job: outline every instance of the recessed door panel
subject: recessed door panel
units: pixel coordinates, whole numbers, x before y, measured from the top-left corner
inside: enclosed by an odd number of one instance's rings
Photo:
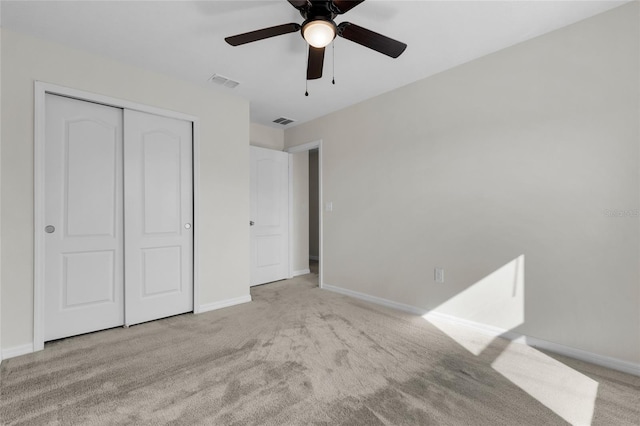
[[[70,120],[66,126],[65,145],[66,156],[65,160],[66,206],[66,231],[68,236],[115,236],[116,201],[115,203],[117,174],[122,172],[117,157],[120,151],[121,135],[122,129],[114,126],[113,124],[93,119]]]
[[[43,234],[45,255],[44,275],[45,341],[118,326],[124,324],[123,277],[122,152],[122,109],[115,108],[53,95],[46,95],[45,158],[45,213],[46,229],[35,230]]]
[[[256,241],[257,257],[257,266],[261,268],[278,265],[282,262],[281,253],[282,252],[281,248],[281,238],[277,235],[273,235],[269,236],[265,236],[257,237]]]
[[[260,223],[261,226],[268,227],[281,226],[280,221],[282,218],[281,212],[280,193],[282,186],[280,170],[281,166],[280,162],[271,158],[260,159],[257,163],[257,171],[256,175],[257,181],[257,192],[256,201],[257,203],[256,216],[253,221]]]
[[[174,247],[151,248],[142,250],[142,267],[143,271],[142,278],[142,298],[150,297],[175,292],[180,292],[182,288],[182,251],[179,245]],[[165,266],[161,269],[156,266],[160,264]]]
[[[113,304],[115,300],[116,286],[114,250],[106,251],[70,253],[62,255],[63,267],[63,292],[61,299],[63,303],[62,309],[73,309],[90,305],[109,303]]]
[[[142,135],[142,162],[144,173],[143,191],[144,205],[144,235],[161,234],[174,234],[179,233],[181,226],[180,214],[181,210],[181,139],[179,135],[172,134],[165,130],[146,133]]]

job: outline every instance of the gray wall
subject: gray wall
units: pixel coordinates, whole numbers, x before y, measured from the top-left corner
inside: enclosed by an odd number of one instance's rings
[[[293,203],[292,209],[293,235],[291,236],[292,246],[292,271],[296,274],[305,273],[309,268],[309,194],[308,190],[309,184],[309,153],[307,151],[298,153],[291,154],[292,158],[291,164],[293,169],[291,175],[293,179],[292,184],[293,193],[291,195],[291,199]]]
[[[2,96],[1,233],[2,348],[7,349],[23,348],[33,342],[33,251],[34,183],[33,179],[34,141],[33,135],[34,101],[34,79],[193,115],[200,118],[200,192],[194,195],[200,202],[200,224],[195,229],[200,241],[200,304],[205,305],[249,295],[249,190],[249,105],[245,100],[97,56],[2,29]]]
[[[309,258],[319,258],[319,189],[318,150],[313,150],[309,152],[309,217]]]
[[[270,149],[281,151],[284,149],[284,130],[273,128],[255,123],[250,123],[250,145]]]
[[[0,281],[0,363],[2,360],[2,293],[1,278]],[[2,83],[2,73],[1,46],[2,45],[1,36],[2,32],[0,28],[0,100],[2,97],[2,93],[1,89]],[[2,145],[2,126],[1,122],[2,112],[1,101],[0,104],[0,148]],[[0,245],[0,278],[2,274],[1,251],[1,242]],[[1,169],[2,171],[1,162],[1,149],[0,152],[0,189],[1,187]],[[0,225],[1,223],[1,205],[2,201],[0,195]],[[0,228],[0,242],[2,241],[1,232],[1,225]]]
[[[609,211],[639,209],[639,44],[638,3],[634,2],[592,18],[479,59],[284,132],[286,147],[323,139],[323,201],[333,201],[333,212],[324,212],[324,283],[355,291],[504,328],[544,340],[632,362],[640,362],[639,221],[637,215],[617,217]],[[433,267],[445,268],[445,284],[433,283]],[[500,300],[505,302],[505,315],[490,315],[501,311]]]

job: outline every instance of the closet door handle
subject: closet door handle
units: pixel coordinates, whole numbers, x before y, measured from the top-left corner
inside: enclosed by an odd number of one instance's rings
[[[55,231],[55,227],[53,225],[49,225],[47,226],[46,226],[44,230],[45,230],[46,233],[54,233]]]
[[[184,225],[185,229],[189,229],[191,228],[191,224],[189,223],[187,223]]]

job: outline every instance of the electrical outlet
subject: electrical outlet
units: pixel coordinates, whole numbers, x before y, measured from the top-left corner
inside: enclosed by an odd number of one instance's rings
[[[442,268],[435,268],[434,271],[434,278],[435,282],[442,283],[444,283],[444,269]]]

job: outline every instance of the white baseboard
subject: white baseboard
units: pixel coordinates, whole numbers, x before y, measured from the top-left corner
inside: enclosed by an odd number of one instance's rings
[[[319,261],[319,256],[311,256],[310,254],[309,258],[310,260]]]
[[[310,273],[310,269],[305,269],[301,270],[292,272],[292,278],[297,276],[309,274]]]
[[[574,348],[532,337],[527,336],[523,336],[526,344],[531,347],[544,350],[594,364],[637,376],[640,376],[640,364],[622,360]]]
[[[325,284],[321,288],[331,291],[363,300],[369,302],[421,316],[427,319],[431,318],[450,322],[463,327],[471,328],[481,333],[493,336],[500,336],[508,340],[576,359],[633,375],[640,376],[640,364],[602,355],[528,336],[489,325],[480,323],[449,315],[412,306],[331,285]]]
[[[245,303],[253,301],[249,295],[239,297],[203,305],[200,305],[198,309],[193,312],[197,314]],[[2,350],[1,355],[1,360],[4,360],[22,355],[32,353],[34,352],[34,344],[28,344]]]
[[[33,344],[26,344],[2,350],[2,360],[4,360],[15,357],[35,352]]]
[[[324,283],[322,288],[330,291],[353,297],[376,304],[396,309],[418,315],[424,315],[427,311],[413,306],[404,304],[358,292],[331,285]]]
[[[451,315],[442,313],[435,311],[425,311],[421,316],[426,319],[431,319],[445,321],[469,328],[471,328],[483,334],[495,337],[496,336],[501,336],[509,340],[516,340],[523,336],[520,334],[509,332],[508,330],[470,320],[465,319]]]
[[[198,309],[195,313],[197,314],[229,307],[240,304],[251,302],[252,300],[250,295],[243,296],[224,300],[207,304],[200,305]]]

